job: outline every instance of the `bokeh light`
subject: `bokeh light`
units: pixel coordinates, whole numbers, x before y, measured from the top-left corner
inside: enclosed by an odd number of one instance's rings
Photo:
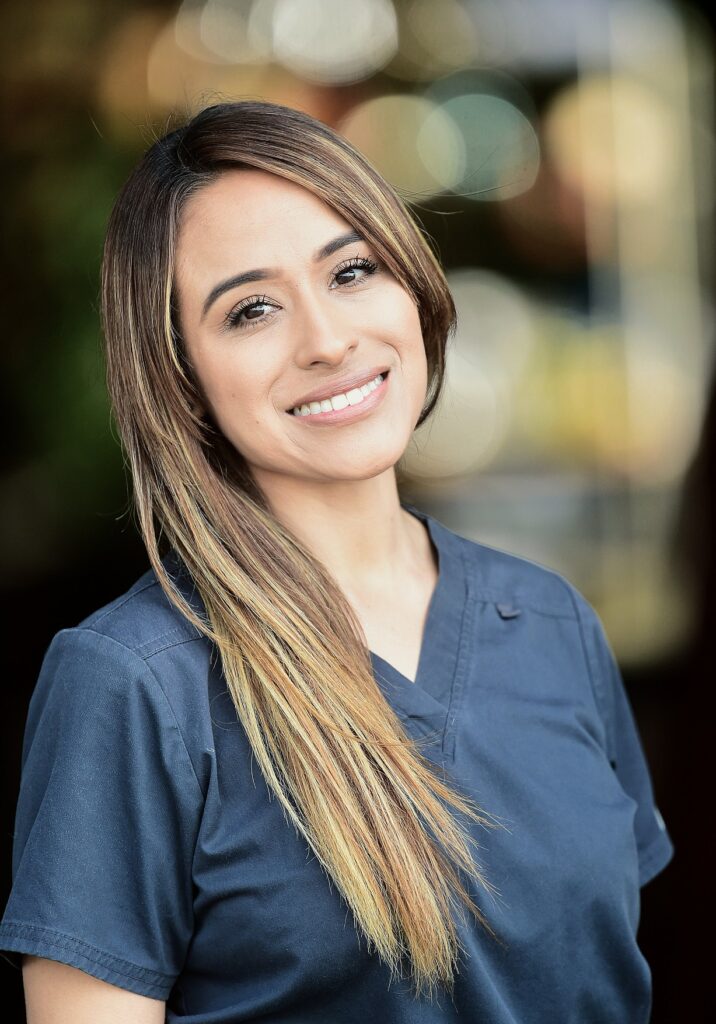
[[[437,480],[473,474],[485,468],[497,458],[506,442],[513,424],[515,389],[529,362],[535,341],[534,316],[527,298],[507,280],[493,273],[464,268],[450,273],[448,280],[457,310],[457,329],[447,348],[445,393],[433,418],[417,430],[405,459],[404,468],[415,478]]]
[[[297,74],[311,81],[327,84],[344,84],[365,79],[383,67],[396,53],[398,46],[397,17],[391,0],[363,0],[359,3],[341,4],[331,0],[275,0],[273,11],[273,48],[276,59]]]
[[[8,674],[18,736],[46,638],[130,585],[148,565],[129,513],[126,472],[105,393],[98,297],[102,243],[112,203],[131,168],[154,140],[207,104],[239,99],[266,100],[307,112],[345,135],[398,190],[446,271],[458,313],[457,331],[447,341],[445,389],[431,417],[414,435],[400,464],[409,498],[461,534],[562,571],[593,603],[643,711],[655,768],[672,787],[674,808],[688,789],[693,758],[682,749],[698,718],[690,696],[711,686],[713,428],[715,170],[713,17],[705,4],[672,0],[261,0],[136,0],[131,5],[25,0],[5,12],[6,146],[5,285],[10,295],[0,374],[8,449],[0,486],[0,554],[8,627],[23,665]],[[654,1021],[700,1021],[693,949],[675,954],[669,939],[690,931],[681,909],[694,901],[666,897],[654,903],[664,936]],[[359,331],[355,357],[372,358]]]
[[[176,42],[191,55],[205,61],[215,60],[220,63],[240,64],[262,62],[270,59],[272,52],[271,36],[255,0],[183,0],[175,19]]]
[[[479,201],[493,201],[511,198],[531,188],[537,176],[540,160],[540,147],[536,131],[530,121],[516,106],[501,97],[488,94],[472,93],[453,97],[445,102],[443,109],[458,127],[464,140],[466,152],[466,174],[456,188],[461,196]]]
[[[500,536],[505,547],[557,564],[584,584],[609,619],[622,591],[610,566],[630,562],[632,606],[643,608],[637,566],[656,580],[666,550],[665,517],[697,448],[712,355],[713,309],[703,284],[713,276],[709,242],[714,205],[713,58],[704,32],[673,5],[642,0],[539,1],[509,0],[367,0],[351,5],[315,0],[187,0],[159,8],[142,3],[112,16],[77,0],[70,20],[54,5],[37,6],[33,48],[6,61],[16,95],[30,96],[16,124],[19,152],[36,155],[29,174],[21,156],[26,197],[18,238],[32,237],[44,290],[65,309],[73,272],[85,281],[121,173],[165,126],[208,104],[236,98],[266,99],[307,111],[337,129],[371,160],[413,209],[446,266],[460,316],[449,346],[445,396],[405,458],[430,493],[441,492],[448,522],[468,506],[482,536]],[[24,422],[46,423],[58,467],[72,444],[58,444],[59,427],[41,412],[63,367],[69,376],[95,343],[94,306],[69,310],[48,342],[43,385],[28,392],[13,377],[12,394],[23,395]],[[59,472],[47,477],[56,499],[35,503],[39,536],[55,538],[62,532],[51,517],[73,522],[77,511],[57,500]],[[647,648],[661,604],[640,624],[626,616],[632,649]],[[38,89],[74,105],[59,129],[36,99]],[[615,540],[615,527],[627,520],[641,531],[639,543]],[[21,525],[24,489],[20,486],[11,519]],[[646,500],[658,506],[660,518],[642,518]],[[37,566],[50,557],[37,543]],[[37,453],[29,453],[26,466],[38,467]],[[20,352],[34,344],[29,329]],[[599,509],[584,520],[583,505]],[[95,196],[94,220],[86,195]]]
[[[440,4],[432,0],[409,0],[399,6],[400,47],[387,69],[392,76],[413,81],[429,81],[470,64],[477,49],[478,41],[474,24],[466,7],[457,0],[441,0]]]
[[[545,138],[556,167],[569,183],[588,196],[590,200],[608,205],[615,202],[617,193],[622,201],[648,206],[678,186],[679,150],[678,129],[674,112],[653,92],[640,83],[624,75],[591,75],[564,89],[552,105],[545,118]]]
[[[466,164],[464,142],[453,120],[429,100],[416,96],[395,94],[379,97],[357,105],[338,126],[338,130],[370,160],[390,183],[407,196],[425,197],[455,185],[463,176]]]

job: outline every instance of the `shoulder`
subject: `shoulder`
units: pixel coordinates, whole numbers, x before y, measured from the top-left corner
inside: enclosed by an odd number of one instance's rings
[[[74,707],[80,707],[83,701],[115,700],[129,712],[134,701],[154,706],[169,705],[179,722],[192,721],[205,701],[205,688],[197,684],[211,673],[213,645],[182,613],[167,596],[151,567],[124,592],[86,616],[79,623],[62,628],[54,634],[46,651],[32,699],[32,708],[43,706],[50,698],[71,700]],[[172,552],[162,560],[172,581],[193,610],[203,613],[203,605],[183,565]]]
[[[546,616],[579,620],[594,610],[581,593],[561,572],[528,558],[465,536],[451,529],[433,517],[429,517],[451,551],[463,560],[472,589],[477,598],[510,608],[526,609]]]
[[[616,657],[599,614],[582,592],[560,572],[527,558],[464,536],[433,519],[433,524],[447,550],[463,560],[470,593],[475,601],[494,605],[496,616],[518,623],[510,631],[514,643],[521,639],[523,652],[532,655],[547,651],[553,663],[569,669],[564,674],[570,678],[586,677],[601,718],[609,729],[615,716],[615,707],[624,688]],[[548,629],[546,620],[552,620]]]
[[[77,624],[61,632],[89,634],[110,641],[145,661],[154,655],[173,647],[196,641],[206,641],[204,636],[180,611],[167,596],[154,571],[151,567],[124,592],[89,614]],[[163,562],[177,588],[193,609],[199,613],[203,613],[203,604],[176,557],[171,553],[163,558]]]
[[[96,732],[109,714],[112,735],[161,734],[168,738],[176,736],[180,761],[188,753],[195,775],[201,779],[202,750],[212,748],[208,710],[213,645],[170,601],[151,568],[125,591],[72,626],[56,631],[45,653],[29,706],[25,740],[25,761],[36,733],[59,722],[66,743],[74,743],[77,736]],[[169,556],[163,560],[181,593],[197,611],[203,610],[185,571],[180,571]]]

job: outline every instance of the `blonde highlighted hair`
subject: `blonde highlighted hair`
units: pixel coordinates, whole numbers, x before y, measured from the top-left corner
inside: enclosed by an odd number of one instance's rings
[[[375,952],[399,975],[403,956],[409,958],[416,995],[453,985],[461,944],[454,919],[468,910],[492,933],[485,917],[464,886],[459,871],[466,871],[487,894],[494,892],[473,855],[474,838],[448,807],[489,828],[495,823],[468,798],[452,789],[409,736],[376,684],[363,632],[345,596],[318,560],[272,514],[245,461],[210,420],[194,411],[203,400],[182,342],[174,282],[175,245],[185,201],[227,169],[257,168],[300,184],[338,212],[361,234],[417,303],[426,351],[429,387],[418,426],[433,410],[443,381],[446,340],[455,325],[455,308],[441,267],[399,196],[361,155],[329,127],[299,111],[262,101],[215,104],[154,142],[123,186],[110,216],[103,255],[101,303],[108,387],[115,419],[131,473],[134,511],[153,570],[169,599],[218,649],[227,686],[264,778],[352,911],[356,925]],[[206,615],[199,614],[186,602],[161,559],[162,536],[181,558],[201,597]]]

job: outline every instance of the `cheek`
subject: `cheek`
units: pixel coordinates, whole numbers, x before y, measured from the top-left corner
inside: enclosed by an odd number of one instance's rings
[[[408,382],[408,386],[415,403],[415,410],[418,414],[424,403],[428,384],[428,363],[419,315],[416,307],[413,304],[404,317],[401,335],[401,342],[399,353],[401,359],[403,372]]]
[[[267,385],[258,372],[252,372],[234,359],[224,359],[202,364],[200,377],[207,406],[221,433],[242,451],[250,447],[251,439],[257,437],[257,429],[266,415]]]
[[[385,289],[379,303],[375,304],[370,312],[372,327],[391,341],[396,349],[407,352],[424,351],[421,326],[418,309],[411,297],[397,282]]]
[[[409,365],[411,373],[418,377],[427,377],[427,359],[419,314],[416,306],[412,303],[408,306],[404,303],[400,318],[396,324],[396,336],[400,338],[398,347],[405,362]]]
[[[245,410],[258,405],[266,393],[271,376],[268,368],[255,359],[248,360],[246,354],[236,350],[224,351],[201,360],[198,369],[200,378],[207,398],[217,411],[229,412],[237,407]]]

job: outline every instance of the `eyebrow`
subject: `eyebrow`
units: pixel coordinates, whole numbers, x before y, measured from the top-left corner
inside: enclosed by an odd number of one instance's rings
[[[226,292],[243,284],[280,276],[280,271],[275,268],[259,268],[235,275],[219,283],[211,290],[204,303],[200,320],[202,322],[214,302]],[[355,231],[351,231],[335,238],[328,242],[313,254],[313,262],[318,263],[340,249],[352,243],[365,241],[362,235]]]

